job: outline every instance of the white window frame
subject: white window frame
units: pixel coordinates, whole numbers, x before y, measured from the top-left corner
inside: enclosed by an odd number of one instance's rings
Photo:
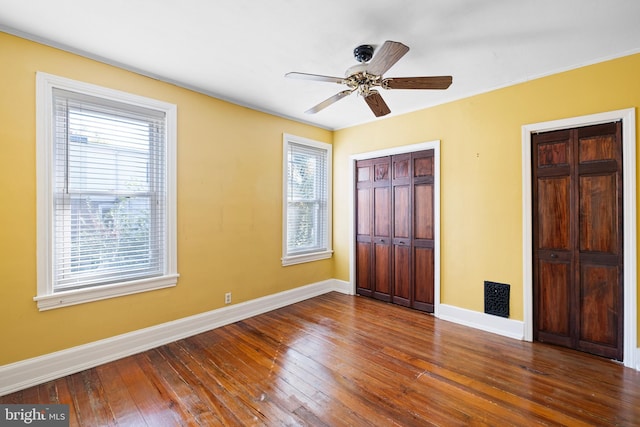
[[[177,267],[176,222],[176,153],[177,131],[177,106],[172,104],[99,86],[39,72],[36,75],[36,156],[37,178],[37,294],[34,298],[40,311],[175,286],[178,278]],[[96,97],[161,111],[166,114],[166,164],[165,249],[164,272],[161,276],[106,285],[102,285],[78,289],[54,292],[52,279],[54,264],[53,248],[54,186],[54,173],[53,88],[80,93]]]
[[[332,154],[332,146],[326,143],[288,134],[283,134],[283,205],[282,256],[281,260],[283,266],[293,265],[303,263],[330,258],[333,252],[332,247],[332,163],[333,159]],[[288,158],[289,148],[292,143],[321,149],[326,151],[327,156],[326,185],[327,196],[326,207],[326,249],[320,251],[300,254],[293,254],[289,253],[287,245],[288,239],[287,233],[288,203],[287,197],[288,187]]]

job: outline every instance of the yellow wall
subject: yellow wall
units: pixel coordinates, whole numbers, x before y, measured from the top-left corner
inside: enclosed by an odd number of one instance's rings
[[[640,54],[638,54],[550,76],[405,115],[334,132],[334,247],[336,251],[336,279],[349,279],[348,188],[344,183],[348,178],[348,157],[353,154],[441,139],[441,303],[483,312],[483,281],[488,280],[511,284],[511,318],[523,320],[522,269],[522,202],[521,125],[640,106]]]
[[[288,133],[331,143],[332,132],[247,109],[94,61],[0,32],[0,182],[2,193],[0,216],[0,365],[40,355],[210,310],[223,306],[224,292],[232,292],[234,304],[333,277],[333,260],[281,267],[282,133]],[[170,102],[178,105],[178,269],[180,276],[178,287],[41,312],[32,299],[36,293],[35,71],[40,71]]]
[[[231,292],[236,303],[330,278],[349,280],[348,158],[352,154],[441,139],[441,297],[443,303],[483,312],[483,280],[511,283],[511,318],[522,319],[521,125],[640,106],[640,54],[574,70],[394,118],[378,120],[369,124],[332,132],[257,112],[0,32],[0,182],[1,187],[0,222],[0,365],[56,351],[221,307],[224,293]],[[175,103],[178,107],[178,268],[181,275],[177,287],[38,313],[33,297],[36,292],[35,71],[40,71]],[[334,143],[334,259],[281,268],[281,156],[282,132]]]

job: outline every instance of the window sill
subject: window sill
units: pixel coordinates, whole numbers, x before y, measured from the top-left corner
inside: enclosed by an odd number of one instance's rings
[[[286,266],[298,264],[320,260],[325,259],[331,258],[333,253],[332,249],[327,251],[319,252],[300,255],[286,256],[282,258],[282,265]]]
[[[46,295],[41,295],[34,297],[34,302],[36,300],[39,311],[54,309],[84,303],[127,295],[175,286],[177,283],[178,274],[174,274],[154,278],[89,288],[58,292]]]

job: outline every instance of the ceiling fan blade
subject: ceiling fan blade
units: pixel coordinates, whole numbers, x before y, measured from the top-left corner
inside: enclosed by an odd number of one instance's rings
[[[364,97],[365,100],[376,117],[380,117],[388,114],[391,112],[389,108],[378,91],[371,91],[368,95]]]
[[[344,90],[323,101],[315,106],[304,112],[307,114],[313,114],[318,112],[352,93],[354,90]]]
[[[386,89],[446,89],[452,84],[452,76],[433,76],[429,77],[413,77],[391,78],[384,79],[382,82],[382,87]]]
[[[298,79],[319,81],[326,82],[331,82],[341,84],[346,83],[344,78],[328,76],[312,74],[296,72],[290,72],[286,74],[285,73],[285,77]]]
[[[384,74],[389,69],[403,56],[409,51],[409,47],[399,42],[390,41],[388,40],[383,44],[369,63],[366,70],[371,74],[379,76]]]

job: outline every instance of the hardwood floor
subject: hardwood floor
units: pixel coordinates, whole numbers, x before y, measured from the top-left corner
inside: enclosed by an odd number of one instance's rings
[[[443,321],[423,313],[364,298],[331,293],[12,394],[0,398],[0,403],[69,403],[71,425],[93,426],[114,425],[122,426],[297,425],[325,426],[516,425],[598,425],[640,425],[640,373],[608,360],[562,348],[510,339]]]

